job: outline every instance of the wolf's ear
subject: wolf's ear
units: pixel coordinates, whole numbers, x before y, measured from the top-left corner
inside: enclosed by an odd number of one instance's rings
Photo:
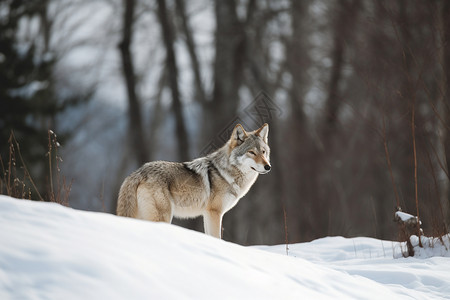
[[[232,133],[231,138],[232,146],[237,146],[243,143],[244,141],[248,136],[241,124],[237,124],[234,129]]]
[[[261,137],[266,144],[268,143],[268,139],[269,125],[266,123],[264,123],[260,129],[256,130],[255,134]]]

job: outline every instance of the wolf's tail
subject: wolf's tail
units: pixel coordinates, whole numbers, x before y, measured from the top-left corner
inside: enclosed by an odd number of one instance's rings
[[[137,188],[140,182],[141,181],[133,174],[126,178],[121,187],[119,193],[118,201],[117,206],[117,215],[122,216],[135,218],[137,214]]]

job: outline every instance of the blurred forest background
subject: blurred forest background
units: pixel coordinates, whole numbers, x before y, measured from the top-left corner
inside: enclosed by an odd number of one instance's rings
[[[58,136],[61,173],[72,183],[69,206],[80,209],[114,212],[118,190],[124,178],[146,160],[187,161],[221,145],[228,128],[241,121],[248,130],[256,129],[264,122],[270,123],[269,142],[272,149],[272,172],[260,177],[249,193],[224,218],[224,239],[242,244],[272,244],[285,242],[285,228],[290,242],[307,241],[328,235],[369,236],[395,240],[398,226],[392,221],[396,205],[415,215],[419,212],[426,235],[438,235],[446,232],[450,214],[449,164],[450,160],[450,1],[404,0],[252,0],[206,1],[161,0],[153,1],[129,0],[2,0],[0,4],[0,148],[3,164],[8,163],[9,137],[12,128],[28,168],[43,194],[49,185],[47,129],[52,129]],[[183,224],[201,230],[201,220]]]

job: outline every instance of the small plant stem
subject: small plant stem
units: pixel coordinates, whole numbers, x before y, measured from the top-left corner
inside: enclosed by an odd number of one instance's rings
[[[40,200],[40,201],[44,201],[44,200],[40,194],[33,180],[32,179],[30,174],[25,164],[22,156],[21,153],[19,144],[15,138],[15,137],[12,131],[11,136],[12,140],[14,143],[17,149],[18,155],[25,172],[31,183]]]
[[[286,209],[284,205],[283,204],[283,208],[284,224],[285,236],[286,252],[287,257],[289,254],[289,245],[288,234],[287,217]]]
[[[417,223],[417,233],[419,240],[419,246],[423,248],[422,242],[421,244],[420,229],[420,223],[419,210],[418,193],[418,189],[417,168],[417,154],[416,145],[415,124],[415,105],[413,101],[412,105],[411,124],[412,131],[413,145],[414,167],[414,176],[415,198],[416,207]]]
[[[54,202],[54,192],[53,183],[52,164],[52,156],[51,158],[52,150],[51,136],[51,132],[52,131],[48,130],[48,146],[49,150],[47,154],[48,155],[49,165],[49,173],[50,191],[50,201],[53,202]]]

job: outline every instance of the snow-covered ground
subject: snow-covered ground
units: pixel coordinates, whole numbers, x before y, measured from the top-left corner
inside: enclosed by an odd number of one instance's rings
[[[356,238],[328,237],[308,243],[290,245],[287,257],[285,245],[244,247],[171,225],[117,217],[109,214],[79,211],[55,204],[13,199],[0,195],[0,299],[240,299],[450,299],[450,258],[438,256],[426,258],[393,258],[400,250],[398,243],[368,238]],[[442,247],[436,247],[436,253],[448,255],[448,251],[442,252]]]

